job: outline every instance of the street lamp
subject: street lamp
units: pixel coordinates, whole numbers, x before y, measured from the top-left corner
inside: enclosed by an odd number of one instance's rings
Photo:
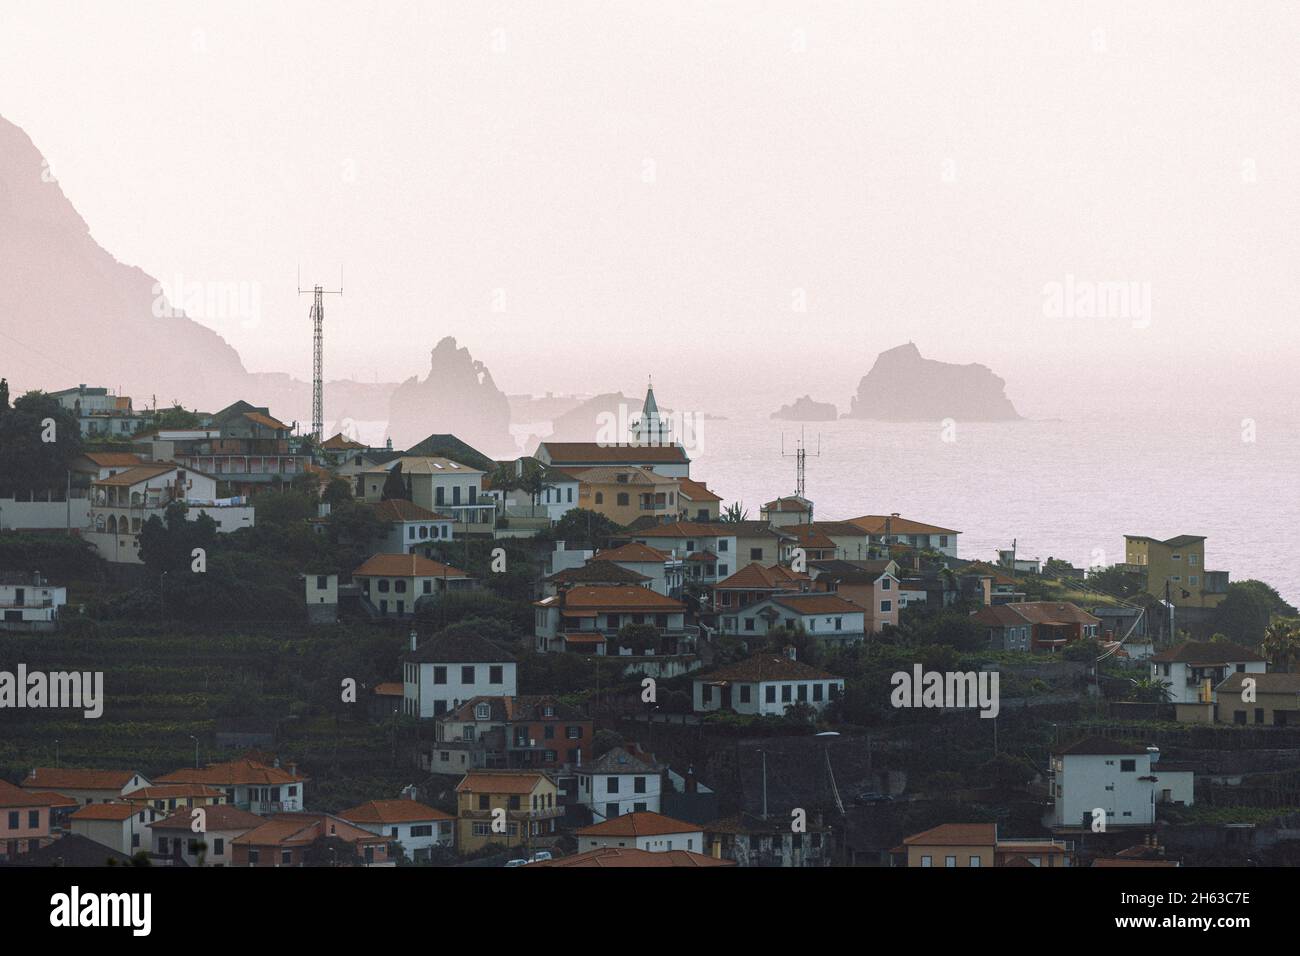
[[[198,745],[198,741],[196,735],[189,735],[190,739],[194,741],[195,749],[195,767],[197,770],[199,766]]]

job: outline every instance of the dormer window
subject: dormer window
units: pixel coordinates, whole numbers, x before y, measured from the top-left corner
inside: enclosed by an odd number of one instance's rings
[[[486,703],[481,703],[476,706],[475,715],[477,720],[486,720],[490,718],[490,706]]]
[[[553,718],[555,715],[555,711],[554,707],[550,705],[543,706],[543,716],[546,718]]]

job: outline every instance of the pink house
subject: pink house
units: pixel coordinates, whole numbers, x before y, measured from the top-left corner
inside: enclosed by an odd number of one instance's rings
[[[49,794],[25,790],[0,780],[0,860],[9,860],[45,845],[51,841],[50,826],[51,805],[60,799]]]

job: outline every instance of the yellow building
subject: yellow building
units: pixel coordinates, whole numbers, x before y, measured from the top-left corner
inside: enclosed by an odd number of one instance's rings
[[[1205,536],[1181,535],[1163,541],[1141,535],[1125,535],[1125,563],[1128,569],[1146,574],[1148,593],[1163,600],[1167,595],[1175,607],[1214,608],[1226,597],[1228,572],[1205,570]]]
[[[993,823],[981,824],[944,824],[906,838],[895,853],[906,853],[906,867],[978,868],[983,867],[1027,866],[1049,868],[1072,865],[1072,852],[1064,842],[1048,839],[1000,839],[997,834],[997,825]]]
[[[578,507],[602,514],[617,524],[627,526],[639,518],[650,516],[661,522],[676,519],[678,515],[678,478],[659,474],[645,467],[629,465],[593,468],[580,470],[568,469],[568,473],[579,479],[579,496]]]
[[[556,820],[564,813],[559,804],[559,790],[555,780],[542,772],[476,770],[467,774],[457,786],[457,848],[460,853],[467,854],[489,845],[529,848],[536,845],[540,839],[552,837],[556,832]]]

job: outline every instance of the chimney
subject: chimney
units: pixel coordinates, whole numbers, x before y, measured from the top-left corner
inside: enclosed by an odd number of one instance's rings
[[[565,551],[566,542],[563,540],[557,540],[555,546],[556,553]]]
[[[297,778],[297,765],[295,761],[291,761],[288,765],[291,776]]]
[[[409,634],[409,650],[412,652],[416,651],[417,647],[417,633],[415,630],[411,630]]]
[[[687,766],[689,767],[684,779],[685,793],[692,794],[697,792],[698,786],[696,778],[694,773],[693,764]]]

